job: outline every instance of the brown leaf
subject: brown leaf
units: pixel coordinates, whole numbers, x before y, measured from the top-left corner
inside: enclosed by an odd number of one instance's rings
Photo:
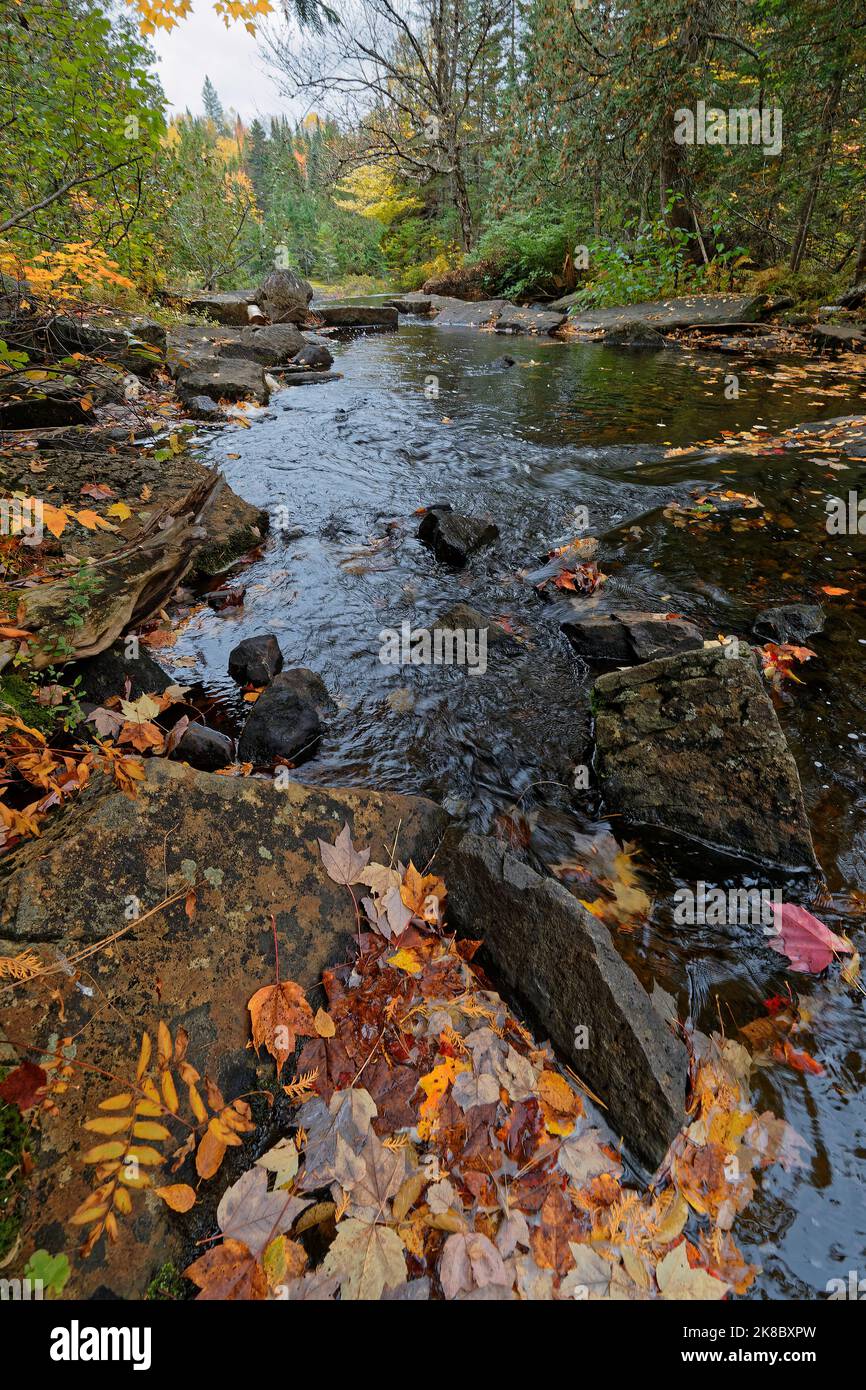
[[[262,1046],[277,1060],[277,1071],[279,1076],[283,1065],[295,1050],[297,1036],[315,1036],[317,1031],[313,1014],[300,986],[291,980],[258,989],[247,1004],[251,1017],[253,1042],[257,1054]]]
[[[243,1243],[235,1239],[227,1239],[220,1245],[208,1251],[185,1270],[184,1274],[199,1286],[201,1291],[197,1297],[202,1300],[263,1300],[267,1294],[267,1278],[262,1267]]]

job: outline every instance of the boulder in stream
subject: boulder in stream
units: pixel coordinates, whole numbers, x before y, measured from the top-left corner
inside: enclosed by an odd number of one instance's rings
[[[228,666],[229,674],[241,684],[265,685],[282,669],[283,659],[277,637],[273,634],[262,634],[242,640],[229,654]]]
[[[273,324],[291,323],[298,324],[305,322],[309,315],[309,305],[313,292],[308,282],[288,269],[276,269],[267,276],[258,292],[257,302]]]
[[[633,822],[661,828],[739,856],[786,868],[818,868],[798,772],[764,683],[754,651],[740,643],[737,651],[719,646],[688,652],[598,677],[593,688],[597,750],[596,767],[607,806]]]
[[[176,760],[182,761],[201,771],[213,772],[232,763],[234,759],[234,741],[226,734],[198,722],[189,724],[176,746],[172,755]]]
[[[452,831],[434,865],[448,886],[449,926],[483,941],[482,956],[494,965],[498,984],[524,1004],[564,1058],[599,1095],[608,1107],[613,1127],[640,1161],[654,1170],[683,1122],[688,1064],[686,1050],[657,1013],[645,989],[615,949],[606,926],[584,909],[579,900],[557,881],[543,877],[491,838],[468,834],[452,839]]]
[[[634,610],[574,617],[562,622],[561,627],[577,653],[589,661],[610,662],[620,665],[630,665],[672,655],[678,651],[703,647],[703,638],[698,628],[688,620],[673,614],[645,612]]]
[[[465,564],[472,553],[496,540],[499,534],[498,529],[489,518],[471,516],[454,512],[448,504],[439,504],[428,509],[419,526],[418,537],[434,554],[441,563],[459,567]]]
[[[254,705],[238,743],[238,760],[267,766],[277,759],[284,759],[296,765],[308,760],[317,753],[323,730],[323,718],[337,709],[320,677],[306,668],[293,668],[276,675]]]
[[[306,344],[290,359],[294,365],[315,369],[321,368],[328,369],[333,363],[334,359],[328,347],[320,344]]]
[[[805,645],[811,637],[824,631],[825,613],[820,604],[790,603],[763,610],[754,620],[753,631],[761,640],[785,644]]]

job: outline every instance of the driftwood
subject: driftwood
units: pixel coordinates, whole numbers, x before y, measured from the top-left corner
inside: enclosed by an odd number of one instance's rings
[[[191,491],[158,514],[135,540],[87,566],[89,602],[80,609],[83,586],[69,575],[31,588],[19,588],[20,604],[14,623],[34,635],[27,645],[31,669],[40,670],[97,655],[160,609],[189,570],[197,548],[208,536],[201,522],[225,483],[221,473],[214,471],[201,480]],[[20,643],[11,640],[0,643],[0,670],[4,669],[16,654]],[[73,621],[78,613],[83,620],[78,626]]]

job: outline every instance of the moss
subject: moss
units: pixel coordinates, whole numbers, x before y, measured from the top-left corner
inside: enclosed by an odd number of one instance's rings
[[[205,546],[197,552],[193,564],[193,574],[202,577],[212,578],[221,573],[235,561],[261,543],[263,537],[251,526],[244,526],[233,531],[225,541]]]
[[[52,732],[56,722],[56,710],[39,704],[35,696],[33,681],[20,672],[13,672],[0,677],[0,704],[13,714],[19,716],[26,724],[44,733]]]
[[[21,1222],[25,1185],[22,1161],[25,1150],[29,1150],[27,1127],[17,1106],[0,1101],[0,1262],[15,1243]],[[5,1078],[9,1068],[0,1068],[0,1080]]]
[[[186,1301],[190,1296],[193,1286],[177,1269],[172,1261],[166,1261],[157,1271],[147,1288],[145,1296],[146,1300],[155,1301]]]

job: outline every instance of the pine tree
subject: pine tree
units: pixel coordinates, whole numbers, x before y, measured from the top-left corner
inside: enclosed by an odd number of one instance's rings
[[[224,112],[216,88],[206,74],[202,90],[202,100],[205,114],[207,118],[213,121],[217,131],[221,131],[225,123]]]

